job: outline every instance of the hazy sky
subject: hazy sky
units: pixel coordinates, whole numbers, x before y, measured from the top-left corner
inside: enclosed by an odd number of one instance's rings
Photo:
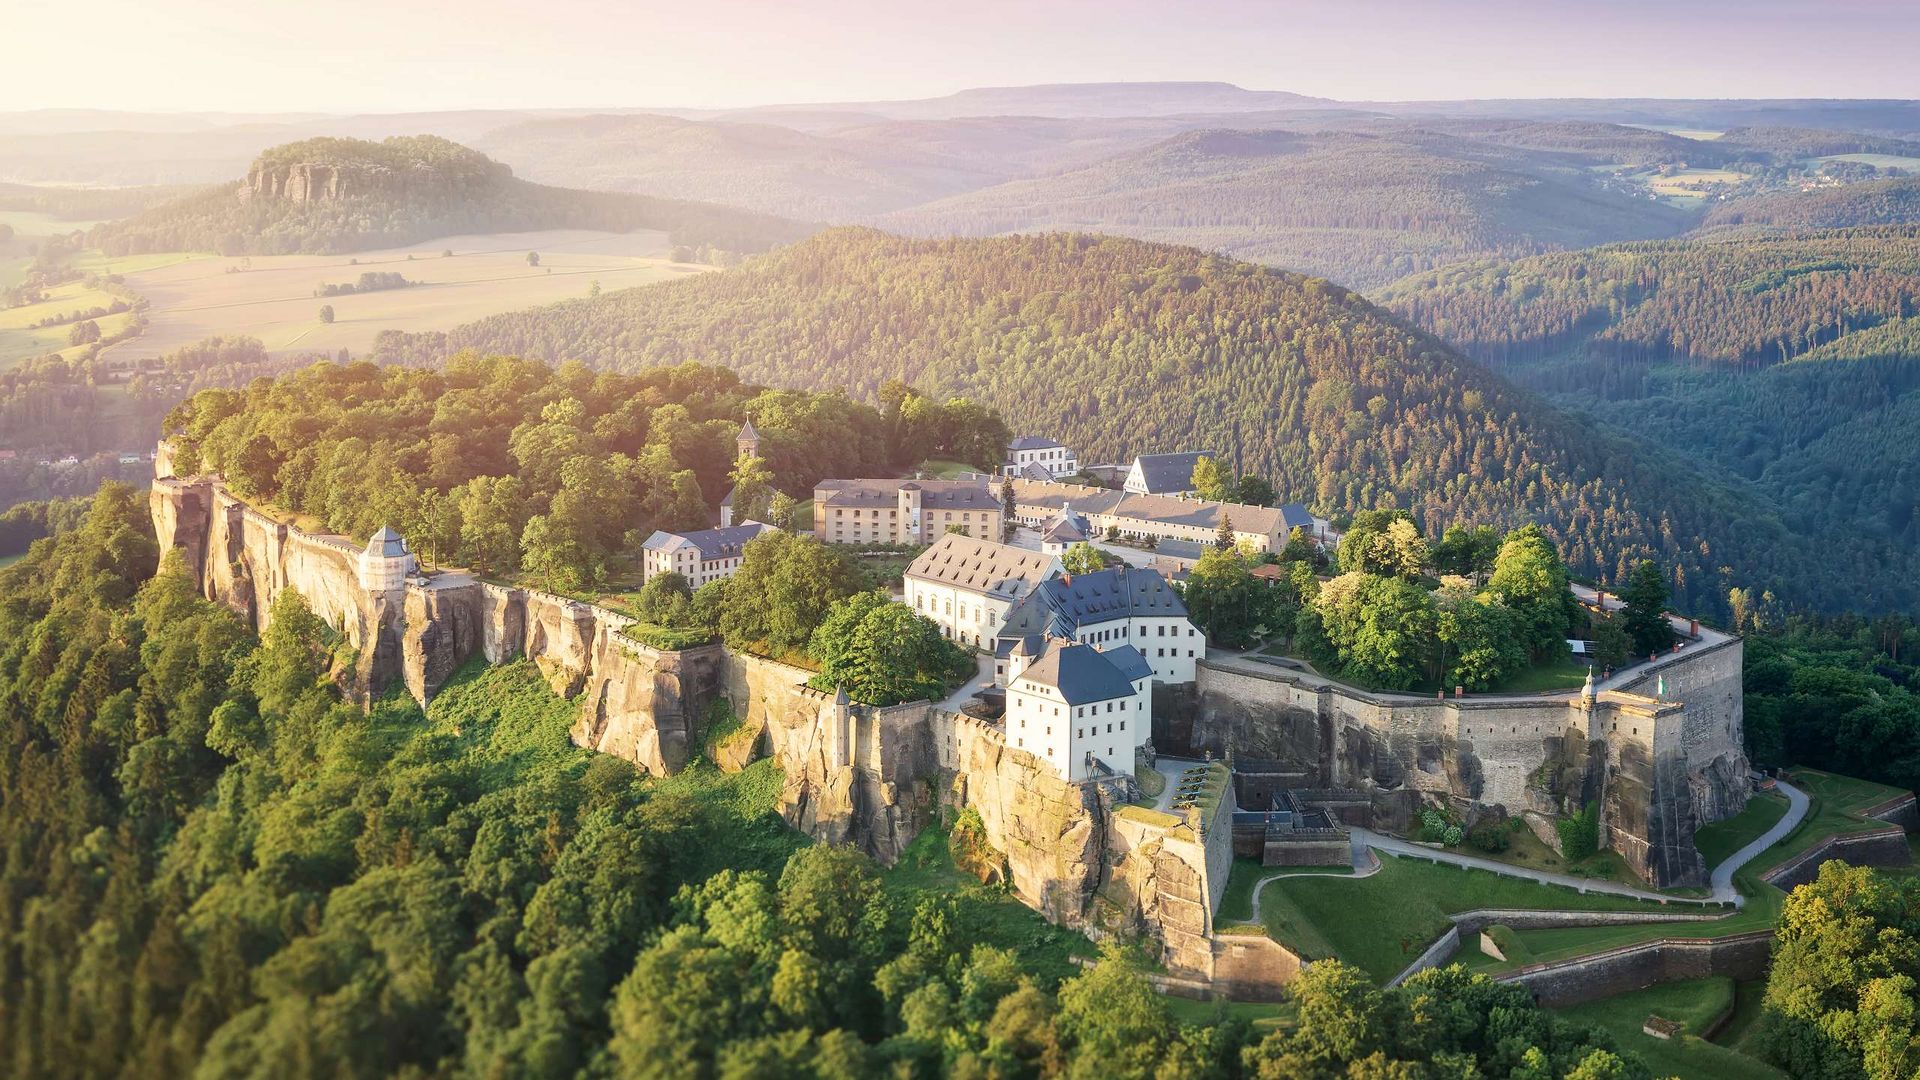
[[[697,106],[932,96],[971,86],[1084,81],[1206,79],[1348,99],[1576,96],[1753,97],[1920,97],[1920,3],[1915,0],[1147,0],[692,0],[674,4],[585,0],[7,0],[0,7],[0,110],[65,107],[159,110],[402,110],[514,106]]]

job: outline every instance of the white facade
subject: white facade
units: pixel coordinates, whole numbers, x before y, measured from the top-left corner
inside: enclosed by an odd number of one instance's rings
[[[773,526],[757,522],[747,522],[740,526],[682,534],[657,531],[644,542],[642,553],[643,582],[661,573],[676,572],[686,579],[689,589],[696,589],[710,582],[731,576],[742,564],[745,544],[762,533],[775,530]]]
[[[949,533],[916,558],[903,575],[905,604],[934,622],[951,639],[974,648],[991,650],[1011,608],[1038,585],[1062,572],[1058,558],[978,538]]]
[[[1079,472],[1079,464],[1073,450],[1049,438],[1028,436],[1016,439],[1009,445],[1007,457],[1007,472],[1017,471],[1029,465],[1038,465],[1054,477],[1070,475]]]
[[[1133,773],[1136,749],[1151,739],[1151,681],[1144,676],[1121,683],[1131,689],[1114,695],[1077,700],[1059,688],[1027,677],[1028,657],[1013,657],[1014,675],[1007,688],[1004,722],[1008,745],[1033,753],[1069,781],[1086,780],[1092,775],[1091,759],[1097,759],[1117,772]],[[1048,648],[1066,647],[1064,642],[1048,642]]]

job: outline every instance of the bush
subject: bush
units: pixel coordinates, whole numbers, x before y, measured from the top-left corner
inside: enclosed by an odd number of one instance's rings
[[[1468,841],[1478,850],[1492,854],[1503,852],[1510,847],[1510,829],[1501,821],[1489,820],[1475,827],[1467,836]]]
[[[1558,834],[1561,840],[1563,856],[1570,862],[1584,859],[1598,852],[1598,813],[1596,804],[1588,803],[1583,810],[1556,823]]]
[[[1418,838],[1424,842],[1454,845],[1460,842],[1459,830],[1442,810],[1434,808],[1425,808],[1419,813],[1421,825]],[[1450,833],[1453,839],[1447,839]]]

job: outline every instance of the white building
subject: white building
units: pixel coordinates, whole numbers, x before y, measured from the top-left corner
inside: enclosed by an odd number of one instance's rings
[[[1191,620],[1182,599],[1162,573],[1148,568],[1123,566],[1085,574],[1063,575],[1041,582],[1011,609],[996,641],[996,681],[1003,683],[1012,676],[1011,652],[1019,643],[1035,635],[1083,643],[1107,650],[1131,646],[1151,669],[1153,681],[1170,684],[1193,683],[1197,661],[1206,655],[1206,638]]]
[[[984,478],[977,480],[834,479],[820,481],[814,488],[814,533],[818,539],[832,543],[930,544],[953,527],[979,539],[999,539],[1004,508]]]
[[[1004,723],[1008,745],[1031,752],[1071,782],[1089,778],[1095,760],[1120,773],[1134,772],[1135,748],[1149,740],[1151,732],[1151,670],[1137,652],[1126,645],[1104,651],[1089,645],[1036,635],[1019,640],[1009,658],[1012,664]]]
[[[746,544],[766,532],[776,531],[773,525],[750,521],[741,525],[680,533],[657,530],[643,543],[643,580],[650,580],[657,574],[672,571],[682,575],[690,588],[696,589],[709,582],[730,576],[739,568]]]
[[[1194,488],[1192,481],[1194,470],[1200,459],[1214,456],[1204,450],[1136,456],[1122,489],[1128,493],[1151,495],[1180,495],[1192,492]]]
[[[1008,446],[1004,472],[1011,474],[1021,473],[1029,466],[1037,466],[1045,470],[1049,477],[1055,478],[1079,472],[1079,464],[1073,451],[1055,439],[1039,436],[1022,436],[1014,439]]]
[[[389,527],[383,526],[375,533],[362,553],[358,556],[356,572],[360,586],[369,593],[384,593],[402,588],[407,577],[416,571],[416,560],[401,537]]]
[[[1058,557],[959,534],[946,534],[915,559],[904,574],[905,604],[939,625],[948,638],[976,648],[992,649],[1011,608],[1041,583],[1062,572]]]

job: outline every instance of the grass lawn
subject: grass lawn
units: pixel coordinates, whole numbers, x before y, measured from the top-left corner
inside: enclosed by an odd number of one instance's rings
[[[1450,914],[1484,908],[1609,911],[1660,910],[1659,905],[1618,896],[1578,891],[1489,872],[1382,854],[1382,870],[1366,878],[1308,877],[1281,879],[1266,885],[1261,898],[1262,920],[1271,936],[1307,958],[1338,957],[1358,965],[1381,983],[1398,973],[1448,929]]]
[[[1589,670],[1587,665],[1571,658],[1556,663],[1535,665],[1515,673],[1502,681],[1487,693],[1520,694],[1548,692],[1578,688],[1582,686]]]
[[[811,531],[814,527],[814,501],[811,497],[796,504],[794,514],[794,530],[799,531]]]
[[[1764,793],[1750,799],[1746,808],[1739,814],[1702,827],[1696,831],[1695,844],[1709,870],[1718,866],[1733,854],[1777,824],[1789,808],[1788,800],[1780,794]]]
[[[1616,1037],[1622,1047],[1641,1055],[1658,1075],[1704,1080],[1777,1078],[1783,1075],[1769,1066],[1728,1047],[1705,1041],[1698,1034],[1735,1006],[1735,985],[1728,977],[1714,977],[1665,984],[1557,1011],[1570,1020],[1606,1029]],[[1686,1030],[1667,1040],[1644,1034],[1642,1027],[1649,1014],[1686,1024]]]
[[[1462,853],[1527,868],[1569,874],[1647,889],[1647,883],[1633,872],[1619,853],[1609,850],[1600,851],[1585,859],[1571,863],[1541,840],[1529,829],[1523,828],[1509,832],[1510,846],[1504,852],[1488,853],[1468,844],[1458,848]],[[1671,890],[1675,896],[1704,895],[1704,890]]]
[[[1736,983],[1733,1015],[1715,1038],[1716,1042],[1754,1058],[1760,1057],[1757,1044],[1758,1022],[1762,1013],[1766,984],[1764,978]]]
[[[1352,870],[1350,866],[1300,867],[1268,867],[1251,858],[1236,858],[1232,864],[1227,885],[1216,915],[1219,923],[1244,922],[1252,919],[1252,899],[1255,883],[1264,878],[1275,874],[1307,873],[1351,876]]]
[[[1860,817],[1858,812],[1893,797],[1898,791],[1883,785],[1808,769],[1795,770],[1793,782],[1812,797],[1813,806],[1796,830],[1734,874],[1735,885],[1748,900],[1738,913],[1724,920],[1631,926],[1529,930],[1517,933],[1534,962],[1558,960],[1655,938],[1693,938],[1716,937],[1770,928],[1776,924],[1785,893],[1761,881],[1760,874],[1834,834],[1882,827],[1884,823]],[[1709,834],[1708,843],[1722,848],[1728,840]],[[1484,966],[1498,969],[1517,965],[1489,961]]]

